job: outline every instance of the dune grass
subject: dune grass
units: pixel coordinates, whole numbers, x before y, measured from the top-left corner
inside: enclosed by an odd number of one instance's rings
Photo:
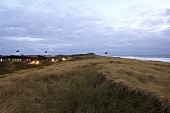
[[[168,63],[156,62],[142,61],[114,58],[96,57],[98,56],[83,60],[57,63],[53,65],[39,69],[28,71],[24,73],[15,73],[8,77],[2,78],[0,80],[0,112],[5,113],[72,113],[158,113],[162,112],[166,113],[170,112],[169,103],[170,95],[170,88],[169,84],[170,76],[169,72],[170,68],[170,64]]]

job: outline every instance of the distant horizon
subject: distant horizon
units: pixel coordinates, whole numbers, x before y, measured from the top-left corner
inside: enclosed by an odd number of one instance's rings
[[[47,54],[47,57],[49,55],[53,56],[58,55],[70,55],[83,54],[93,53],[97,55],[108,56],[170,56],[170,54],[108,54],[110,53],[106,54],[105,53],[101,54],[97,54],[94,52],[89,52],[85,53],[77,53],[73,54],[75,53],[71,54]],[[44,54],[0,54],[1,56],[12,55],[46,55]]]

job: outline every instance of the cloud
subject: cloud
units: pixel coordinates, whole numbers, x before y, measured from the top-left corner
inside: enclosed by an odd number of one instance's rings
[[[77,0],[55,1],[57,0],[35,0],[37,1],[16,0],[14,4],[12,5],[7,2],[0,6],[0,42],[2,50],[11,50],[8,52],[15,51],[10,48],[16,49],[20,48],[27,53],[38,52],[42,53],[42,51],[47,50],[54,54],[66,53],[91,52],[96,52],[101,53],[104,51],[116,51],[116,53],[128,53],[128,51],[135,53],[145,52],[144,50],[150,51],[155,50],[164,46],[170,49],[168,45],[170,45],[169,39],[166,38],[169,36],[170,21],[169,16],[169,9],[160,9],[147,6],[148,7],[133,7],[123,13],[123,17],[119,20],[115,18],[109,19],[93,13],[88,8],[88,7]],[[167,52],[167,51],[161,49],[162,51]]]
[[[5,39],[17,41],[28,42],[35,42],[45,40],[41,38],[37,38],[27,37],[10,37]]]
[[[164,35],[162,36],[167,36],[169,39],[170,33],[170,27],[166,29],[161,31],[161,33]]]
[[[170,15],[170,9],[166,9],[166,15]]]

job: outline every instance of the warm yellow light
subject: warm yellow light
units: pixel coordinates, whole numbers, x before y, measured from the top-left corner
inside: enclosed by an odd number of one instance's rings
[[[51,59],[52,62],[56,61],[54,60],[56,59]]]
[[[40,64],[40,62],[38,61],[34,61],[30,62],[30,64]]]
[[[35,64],[39,64],[41,62],[37,61],[36,60]]]
[[[67,59],[66,58],[62,58],[62,61],[66,61]]]
[[[33,62],[30,62],[30,64],[35,64],[35,61],[31,61]]]

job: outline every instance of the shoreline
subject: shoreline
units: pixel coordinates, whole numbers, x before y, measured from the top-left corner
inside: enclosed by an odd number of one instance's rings
[[[144,57],[130,56],[112,56],[113,58],[117,57],[115,58],[119,57],[120,58],[132,59],[146,61],[158,61],[163,62],[170,63],[170,58],[165,58],[151,57]]]

